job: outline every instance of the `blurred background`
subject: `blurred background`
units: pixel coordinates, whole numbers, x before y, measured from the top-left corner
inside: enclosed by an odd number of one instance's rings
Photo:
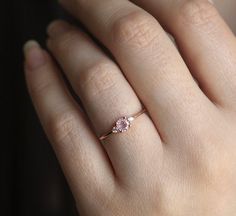
[[[46,32],[45,31],[46,27],[50,21],[58,17],[65,18],[65,14],[55,1],[51,0],[1,0],[0,13],[0,53],[1,71],[0,84],[1,124],[3,128],[1,131],[0,167],[1,165],[0,184],[1,208],[0,215],[3,216],[72,216],[77,215],[72,197],[52,149],[45,136],[39,123],[26,90],[23,69],[22,45],[29,39],[33,38],[37,40],[45,47]]]
[[[56,18],[68,18],[64,11],[58,6],[56,0],[1,0],[0,13],[0,58],[1,66],[0,89],[1,125],[3,128],[1,131],[0,167],[1,172],[0,177],[0,189],[1,207],[0,216],[7,216],[73,216],[77,215],[74,204],[73,198],[64,178],[56,158],[39,123],[33,108],[25,86],[22,61],[23,63],[22,46],[28,39],[34,38],[39,41],[44,48],[46,36],[45,29],[49,22]],[[215,0],[217,6],[223,6],[220,10],[232,29],[236,30],[235,13],[236,5],[236,1],[228,0]]]

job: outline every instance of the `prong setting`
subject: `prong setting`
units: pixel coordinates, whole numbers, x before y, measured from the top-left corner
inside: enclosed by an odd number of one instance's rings
[[[131,117],[123,117],[117,120],[115,125],[112,130],[113,133],[122,133],[128,131],[128,130],[131,126],[131,121],[135,120]]]
[[[132,123],[130,122],[134,121],[135,118],[133,117],[128,117],[129,122]]]

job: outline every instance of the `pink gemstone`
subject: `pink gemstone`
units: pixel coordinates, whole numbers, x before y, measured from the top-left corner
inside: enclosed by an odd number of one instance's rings
[[[125,132],[129,129],[130,125],[130,121],[126,118],[128,117],[124,117],[120,119],[116,122],[116,125],[114,129],[115,131],[120,132]]]

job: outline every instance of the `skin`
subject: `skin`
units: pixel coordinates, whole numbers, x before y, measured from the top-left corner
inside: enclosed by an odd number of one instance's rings
[[[232,216],[236,214],[236,150],[235,146],[236,134],[236,77],[235,73],[236,57],[236,42],[234,34],[223,20],[212,3],[205,0],[136,0],[132,1],[122,0],[60,0],[61,4],[73,15],[83,23],[93,36],[97,38],[115,58],[110,58],[99,45],[80,29],[63,21],[55,21],[48,28],[48,48],[66,76],[77,95],[82,101],[84,109],[80,108],[68,90],[57,65],[49,54],[35,42],[28,42],[25,47],[26,64],[25,69],[28,88],[41,122],[54,148],[71,188],[80,214],[85,215],[119,216],[124,215],[147,216]],[[112,135],[102,142],[97,138],[105,132],[109,131],[116,120],[122,116],[131,116],[142,109],[142,103],[148,111],[136,119],[130,130],[125,133]],[[175,38],[176,46],[169,38],[164,29]]]

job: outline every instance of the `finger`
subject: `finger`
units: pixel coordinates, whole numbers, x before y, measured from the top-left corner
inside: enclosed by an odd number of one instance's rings
[[[58,69],[54,64],[48,54],[44,51],[34,42],[30,42],[25,45],[26,65],[26,77],[30,94],[42,124],[48,136],[51,141],[73,191],[76,196],[76,200],[80,202],[92,201],[91,196],[100,197],[109,196],[112,190],[114,192],[114,178],[112,170],[107,157],[96,138],[90,129],[86,119],[69,94],[61,78],[60,78]]]
[[[97,133],[98,137],[111,129],[115,121],[122,116],[130,116],[138,112],[142,109],[142,105],[131,87],[116,64],[103,53],[94,43],[89,37],[74,27],[62,21],[56,21],[50,25],[48,30],[50,37],[48,44],[50,49],[64,70],[75,91],[81,99],[89,117]],[[112,135],[105,140],[104,146],[109,156],[115,170],[116,174],[120,179],[134,182],[134,178],[142,177],[150,164],[159,164],[161,148],[161,140],[150,118],[146,114],[142,114],[134,123],[131,129],[125,133]],[[140,161],[144,163],[140,166]],[[145,144],[143,141],[145,138]]]
[[[235,74],[236,56],[236,43],[234,35],[221,17],[212,3],[212,1],[202,0],[175,1],[157,0],[133,0],[138,4],[153,14],[170,33],[174,36],[182,54],[192,73],[199,82],[201,87],[211,100],[220,105],[228,107],[236,106],[235,94],[236,90],[236,78]]]
[[[159,24],[152,16],[128,1],[118,1],[92,0],[88,1],[76,0],[62,0],[63,5],[80,19],[89,29],[94,34],[108,47],[115,57],[122,69],[125,75],[143,103],[146,106],[162,137],[165,142],[176,143],[175,135],[180,133],[180,128],[189,128],[185,123],[189,121],[195,122],[199,120],[193,113],[203,114],[208,113],[212,103],[205,97],[193,79],[181,57],[175,47]]]

